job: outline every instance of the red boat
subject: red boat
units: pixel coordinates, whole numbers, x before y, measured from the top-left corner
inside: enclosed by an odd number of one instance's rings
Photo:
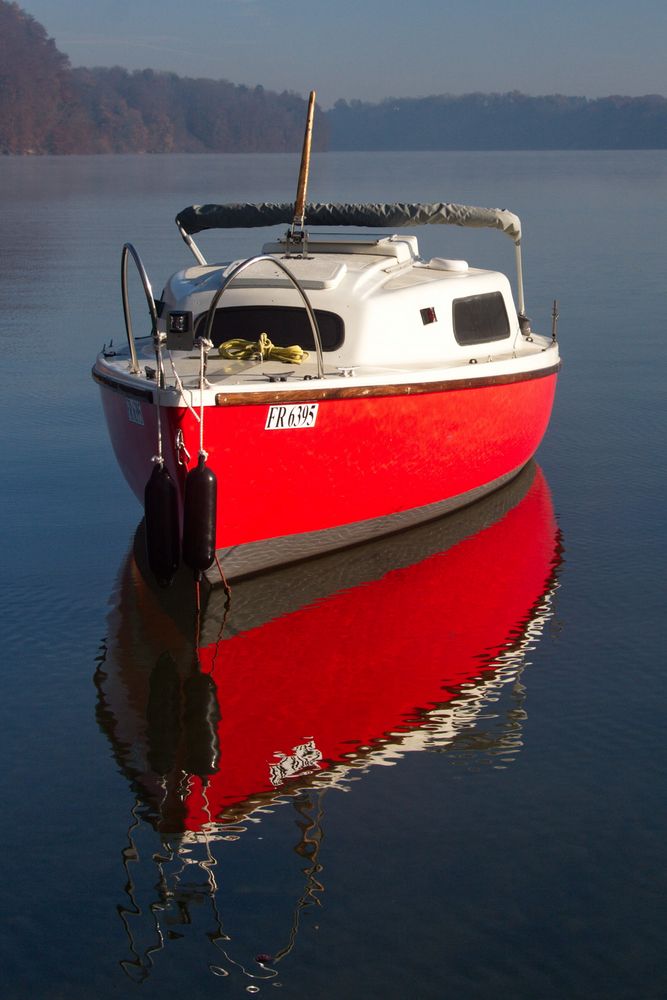
[[[472,502],[516,476],[535,453],[549,421],[560,362],[554,322],[550,337],[534,333],[525,315],[521,270],[521,224],[513,212],[448,204],[306,205],[307,142],[295,205],[206,205],[189,208],[177,215],[177,225],[197,262],[170,277],[157,303],[139,257],[131,245],[124,247],[122,270],[127,339],[125,350],[102,349],[93,368],[117,460],[130,486],[145,505],[149,559],[157,577],[168,583],[182,558],[195,572],[236,577],[341,547],[429,519]],[[447,257],[421,258],[416,237],[399,232],[424,223],[496,228],[514,240],[517,262],[516,304],[506,276]],[[191,236],[213,228],[273,227],[292,222],[284,236],[271,235],[258,256],[209,264]],[[128,302],[127,272],[130,257],[137,263],[149,306],[150,334],[135,341]],[[340,227],[376,229],[371,236],[343,232]]]
[[[451,746],[469,737],[480,709],[521,672],[526,650],[535,646],[546,620],[560,554],[559,537],[548,489],[540,471],[532,462],[514,482],[463,511],[393,536],[236,584],[229,607],[220,588],[211,590],[200,620],[195,622],[191,582],[185,601],[179,589],[159,590],[150,583],[130,556],[122,578],[105,656],[97,675],[100,722],[112,742],[119,763],[148,807],[155,825],[164,835],[215,836],[267,804],[306,787],[324,787],[344,782],[352,770],[397,760],[409,750]],[[488,749],[500,762],[516,750],[515,732],[499,733]]]

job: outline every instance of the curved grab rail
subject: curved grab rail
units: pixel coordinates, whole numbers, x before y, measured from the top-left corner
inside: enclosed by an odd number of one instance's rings
[[[131,362],[130,372],[137,374],[140,370],[137,357],[129,303],[127,282],[128,276],[127,271],[128,255],[131,255],[137,268],[147,301],[152,325],[151,334],[155,336],[157,329],[158,316],[151,286],[142,261],[132,244],[127,243],[123,246],[121,258],[121,286],[124,317]]]
[[[279,260],[268,254],[262,254],[247,259],[235,267],[223,282],[213,298],[208,310],[205,327],[205,339],[210,341],[216,307],[223,293],[234,279],[246,269],[256,263],[267,260],[284,272],[296,289],[301,297],[306,310],[315,342],[317,366],[317,378],[324,378],[323,350],[320,333],[314,311],[305,292],[292,272]]]

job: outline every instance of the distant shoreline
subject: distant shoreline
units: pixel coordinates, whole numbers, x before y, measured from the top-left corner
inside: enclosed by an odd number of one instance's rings
[[[481,154],[516,153],[610,153],[663,152],[667,151],[667,146],[589,147],[566,148],[562,147],[482,148],[458,148],[436,149],[405,148],[359,149],[331,148],[318,150],[313,156],[341,153],[358,154],[377,153],[391,155],[399,153],[477,153]],[[189,151],[173,150],[168,152],[162,151],[129,150],[117,151],[83,152],[74,150],[63,153],[56,153],[48,151],[32,152],[8,152],[0,151],[0,160],[21,159],[45,159],[49,158],[62,159],[78,157],[94,158],[111,157],[144,157],[148,159],[169,156],[193,157],[206,156],[223,156],[227,157],[263,155],[272,156],[297,155],[299,151],[295,150],[257,150],[252,152],[233,150],[220,151],[216,150]]]
[[[133,73],[118,69],[73,72],[82,74],[88,109],[82,99],[62,109],[54,97],[50,116],[47,108],[37,117],[26,97],[23,110],[13,102],[10,115],[3,111],[0,87],[0,154],[26,156],[119,154],[264,153],[297,152],[301,145],[306,102],[296,95],[269,94],[260,88],[250,90],[221,81],[194,81],[148,71]],[[417,99],[394,99],[376,104],[338,102],[330,111],[317,110],[314,151],[346,152],[509,151],[520,152],[667,149],[667,98],[576,98],[478,94]],[[33,123],[31,134],[26,134],[25,122]]]

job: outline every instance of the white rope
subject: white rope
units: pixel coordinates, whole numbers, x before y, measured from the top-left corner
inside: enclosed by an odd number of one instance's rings
[[[204,390],[206,381],[205,374],[206,352],[210,350],[213,346],[212,342],[203,337],[199,339],[200,349],[200,440],[199,455],[204,457],[205,461],[208,457],[208,453],[204,449]]]
[[[167,338],[165,334],[156,333],[155,338],[155,350],[157,367],[156,378],[156,399],[157,421],[157,428],[158,450],[157,455],[153,457],[153,462],[164,466],[162,435],[160,399],[161,387],[161,383],[163,375],[163,365],[161,351],[162,341]]]
[[[192,396],[191,390],[187,390],[184,386],[175,366],[175,365],[171,351],[168,351],[168,354],[175,383],[184,401],[187,408],[198,423],[200,420],[200,416],[188,400],[188,396]]]

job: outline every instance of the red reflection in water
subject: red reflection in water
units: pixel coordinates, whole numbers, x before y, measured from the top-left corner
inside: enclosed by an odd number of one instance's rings
[[[163,832],[197,831],[210,821],[230,822],[277,795],[309,783],[335,778],[337,772],[433,727],[434,710],[466,699],[496,673],[507,650],[519,646],[554,578],[559,558],[559,539],[549,491],[540,469],[532,465],[515,482],[472,508],[402,535],[238,585],[226,619],[220,595],[211,595],[199,626],[200,644],[193,649],[194,622],[168,611],[168,605],[192,601],[191,594],[157,595],[129,560],[121,585],[120,602],[103,672],[99,674],[100,718],[122,766],[156,812],[156,823]]]

